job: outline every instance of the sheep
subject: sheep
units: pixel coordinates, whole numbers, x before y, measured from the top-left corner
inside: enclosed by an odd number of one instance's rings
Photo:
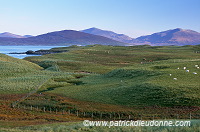
[[[199,69],[199,67],[196,68]]]
[[[186,68],[187,67],[182,68],[185,70]]]
[[[195,72],[193,72],[193,74],[198,74]]]
[[[168,74],[171,76],[172,76],[172,74]]]
[[[198,65],[195,65],[195,67],[198,67]]]
[[[177,80],[177,78],[172,78],[175,80]]]
[[[189,72],[189,70],[186,70],[186,72]]]
[[[176,68],[179,69],[179,68],[180,67]]]

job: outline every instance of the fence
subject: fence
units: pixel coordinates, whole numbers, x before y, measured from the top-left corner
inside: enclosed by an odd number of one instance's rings
[[[140,114],[128,112],[111,112],[93,111],[83,111],[75,109],[76,108],[70,109],[62,109],[51,107],[47,107],[29,106],[17,104],[16,108],[23,109],[40,112],[51,114],[66,115],[72,115],[77,116],[83,118],[91,118],[95,120],[95,119],[110,120],[139,120],[152,119],[150,120],[159,119],[196,119],[200,119],[200,114],[195,113],[181,114],[170,113],[166,114],[152,114],[142,113]]]

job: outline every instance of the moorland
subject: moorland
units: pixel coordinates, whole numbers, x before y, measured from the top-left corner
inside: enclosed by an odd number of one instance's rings
[[[2,131],[33,131],[57,130],[65,130],[72,129],[83,130],[90,129],[95,131],[95,128],[88,128],[80,127],[80,121],[86,119],[101,120],[134,119],[199,119],[200,113],[200,85],[199,81],[200,75],[200,45],[172,46],[151,46],[147,45],[129,46],[106,46],[100,45],[74,46],[69,47],[51,48],[49,52],[59,51],[60,53],[42,55],[38,56],[27,57],[21,60],[0,53],[0,73],[1,78],[0,85],[1,92],[0,97],[0,126]],[[63,127],[62,122],[68,122],[68,127]],[[48,125],[40,125],[43,124],[53,124],[51,130]],[[119,128],[128,130],[130,128]]]

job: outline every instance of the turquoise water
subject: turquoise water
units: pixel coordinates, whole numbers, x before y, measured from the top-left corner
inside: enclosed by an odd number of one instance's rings
[[[8,54],[10,53],[15,52],[19,53],[17,52],[25,52],[29,50],[30,50],[34,51],[44,49],[42,50],[49,49],[56,47],[67,47],[65,46],[0,46],[0,53],[1,53],[17,58],[22,59],[29,56],[38,56],[40,55],[35,55],[19,54]]]

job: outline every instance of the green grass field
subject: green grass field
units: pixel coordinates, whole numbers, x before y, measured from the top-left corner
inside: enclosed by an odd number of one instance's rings
[[[52,64],[56,64],[63,71],[69,72],[70,71],[80,73],[78,72],[100,73],[96,75],[92,75],[79,79],[81,83],[78,85],[74,84],[64,87],[60,87],[50,91],[49,92],[58,94],[75,99],[87,101],[99,102],[109,104],[133,106],[139,106],[137,105],[148,106],[158,105],[165,106],[188,106],[199,105],[200,102],[199,97],[199,93],[195,92],[200,89],[199,81],[200,73],[200,69],[195,68],[195,65],[200,65],[199,54],[194,53],[194,50],[200,46],[168,47],[155,47],[145,46],[121,47],[103,46],[95,45],[97,46],[81,47],[65,53],[57,54],[45,55],[41,57],[32,57],[25,59],[36,63],[44,67],[44,60],[51,60]],[[186,72],[182,67],[187,67],[191,72]],[[196,76],[193,72],[199,73]],[[149,62],[148,60],[152,60],[154,62]],[[177,80],[172,79],[177,77]]]
[[[0,88],[1,92],[0,97],[0,120],[8,120],[7,124],[8,128],[1,128],[2,131],[10,131],[9,127],[19,126],[34,125],[42,123],[65,121],[79,121],[83,119],[82,117],[76,117],[76,115],[56,115],[52,113],[44,113],[40,111],[32,111],[23,109],[23,106],[43,109],[45,107],[52,110],[59,109],[65,110],[74,109],[86,112],[117,112],[126,113],[131,112],[137,114],[147,114],[151,116],[157,114],[167,114],[169,119],[171,113],[178,114],[199,114],[200,110],[200,82],[200,70],[196,65],[200,66],[200,54],[195,52],[200,50],[200,45],[194,46],[147,46],[149,45],[124,47],[120,46],[110,46],[93,45],[81,47],[75,46],[58,48],[54,48],[50,50],[62,51],[63,50],[68,52],[40,56],[28,57],[22,60],[0,54]],[[11,108],[10,105],[18,100],[19,108]],[[15,126],[12,121],[21,120],[24,116],[23,122]],[[123,130],[131,131],[128,128],[114,128],[116,131]],[[55,129],[68,130],[64,126]],[[28,94],[29,96],[22,100],[19,100]],[[20,131],[21,128],[14,129],[12,131]],[[90,131],[96,131],[96,128],[90,128]],[[53,126],[47,131],[54,131]],[[0,122],[4,127],[6,123]],[[36,129],[43,132],[43,129]],[[182,68],[187,67],[186,70]],[[85,129],[81,127],[80,130]],[[32,131],[28,129],[26,131]],[[168,131],[164,129],[162,131]],[[185,116],[185,118],[190,116]]]
[[[129,66],[140,63],[145,60],[145,62],[153,61],[157,61],[173,59],[199,59],[199,54],[195,53],[194,51],[198,50],[200,46],[186,47],[188,46],[182,47],[175,47],[177,46],[165,47],[137,46],[126,47],[118,46],[112,47],[114,46],[108,46],[95,45],[91,46],[79,47],[76,48],[72,47],[60,48],[56,48],[58,49],[67,50],[68,52],[56,54],[52,54],[46,55],[39,57],[29,57],[24,59],[38,64],[43,67],[48,67],[55,66],[55,64],[59,65],[59,67],[61,71],[72,72],[79,72],[83,71],[87,72],[98,73],[103,74],[101,73],[106,73],[117,68]]]

